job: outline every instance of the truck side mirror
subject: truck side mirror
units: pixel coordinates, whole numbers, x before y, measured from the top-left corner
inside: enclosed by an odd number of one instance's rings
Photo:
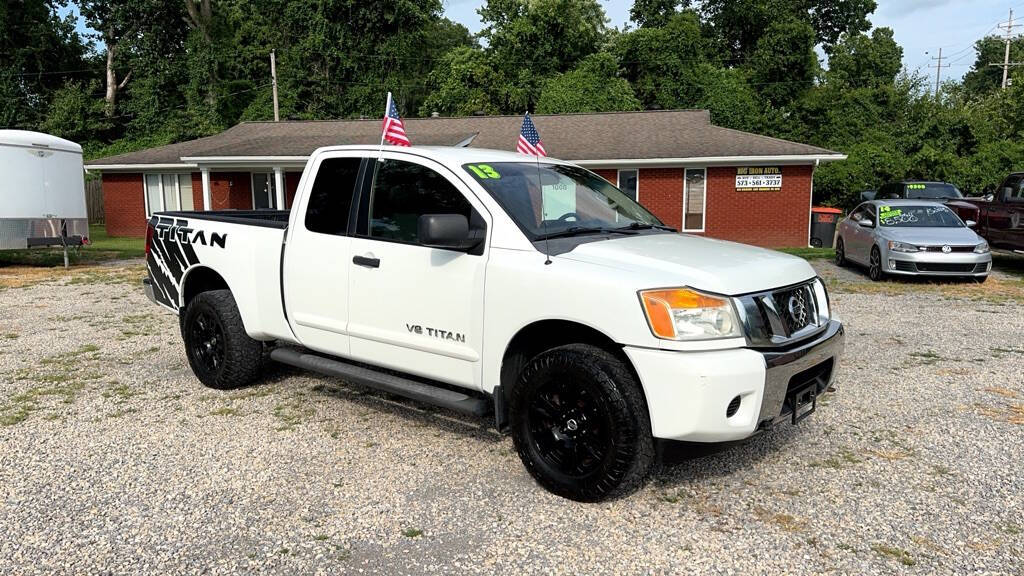
[[[420,216],[418,220],[418,240],[420,244],[428,247],[463,251],[467,251],[474,247],[478,242],[470,238],[468,219],[462,214],[426,214]]]

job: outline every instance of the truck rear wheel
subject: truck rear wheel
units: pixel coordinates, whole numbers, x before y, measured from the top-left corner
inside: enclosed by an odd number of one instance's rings
[[[235,300],[229,290],[217,290],[200,293],[192,300],[185,310],[181,325],[188,361],[195,375],[206,386],[217,389],[232,389],[250,384],[260,374],[263,362],[263,345],[246,334]]]
[[[626,494],[641,486],[655,464],[656,456],[648,414],[640,385],[632,371],[622,360],[602,349],[591,345],[572,344],[551,349],[533,358],[523,370],[510,398],[510,420],[513,439],[521,460],[538,483],[553,493],[578,501],[598,501]]]

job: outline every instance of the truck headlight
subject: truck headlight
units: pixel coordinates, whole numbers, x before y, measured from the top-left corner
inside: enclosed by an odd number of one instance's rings
[[[980,254],[989,253],[990,249],[989,244],[984,240],[974,248],[974,252]]]
[[[742,337],[741,327],[732,303],[730,299],[701,293],[690,289],[681,288],[640,291],[639,295],[652,333],[659,338],[673,340],[697,340],[736,337]]]
[[[920,251],[918,246],[897,241],[888,241],[888,247],[890,251],[909,253],[910,252],[916,252]]]
[[[815,279],[812,285],[818,309],[819,318],[819,322],[827,323],[831,319],[830,300],[823,280],[820,277]]]

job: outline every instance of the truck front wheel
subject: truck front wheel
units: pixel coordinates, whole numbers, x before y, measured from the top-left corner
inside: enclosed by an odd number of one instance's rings
[[[235,300],[229,290],[216,290],[201,293],[192,300],[185,310],[181,325],[188,361],[195,375],[206,386],[218,389],[230,389],[244,386],[254,381],[261,371],[263,355],[263,345],[246,334]]]
[[[555,494],[578,501],[599,501],[631,492],[642,485],[655,464],[656,456],[648,414],[640,385],[631,369],[620,359],[601,348],[584,344],[572,344],[551,349],[533,358],[523,370],[510,398],[510,421],[513,440],[521,460],[538,483]]]

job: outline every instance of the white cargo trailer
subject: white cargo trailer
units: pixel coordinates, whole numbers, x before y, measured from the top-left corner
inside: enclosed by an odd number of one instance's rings
[[[0,250],[22,249],[40,246],[77,246],[88,241],[88,223],[85,199],[82,148],[76,143],[53,136],[35,132],[15,130],[0,130],[0,206]]]

